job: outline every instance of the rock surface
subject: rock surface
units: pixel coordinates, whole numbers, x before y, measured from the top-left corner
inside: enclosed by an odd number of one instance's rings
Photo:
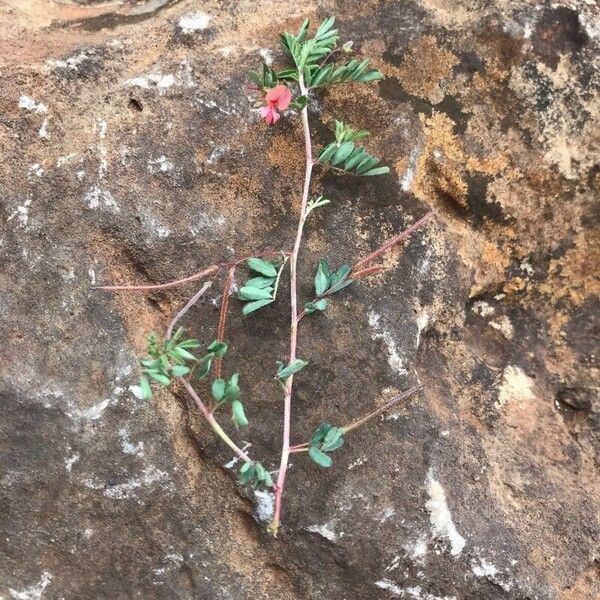
[[[590,600],[600,597],[599,367],[600,11],[591,1],[434,0],[309,2],[148,0],[141,2],[6,0],[0,7],[0,131],[1,397],[0,599],[227,599]],[[350,263],[434,207],[437,221],[385,260],[385,272],[351,289],[325,313],[303,321],[299,348],[312,364],[296,381],[293,439],[303,441],[321,420],[346,423],[417,381],[425,386],[418,398],[351,436],[327,472],[298,456],[290,469],[282,534],[271,540],[258,521],[270,498],[252,499],[226,467],[232,456],[214,440],[183,393],[160,393],[148,404],[136,399],[137,360],[149,330],[161,331],[194,288],[144,295],[93,291],[94,283],[161,281],[190,274],[225,257],[291,245],[297,216],[303,161],[298,119],[290,117],[267,129],[243,90],[244,73],[265,58],[280,63],[279,31],[336,13],[342,35],[387,75],[379,85],[337,88],[314,97],[310,114],[316,141],[323,144],[335,116],[372,131],[369,148],[385,157],[393,175],[366,181],[319,171],[313,187],[334,200],[309,223],[301,265],[303,296],[308,297],[315,264],[323,256]],[[251,421],[251,451],[276,469],[280,439],[281,396],[268,375],[287,351],[287,309],[283,302],[244,320],[232,300],[231,351],[224,368],[240,370]],[[217,322],[218,283],[186,320],[191,333],[209,342]]]

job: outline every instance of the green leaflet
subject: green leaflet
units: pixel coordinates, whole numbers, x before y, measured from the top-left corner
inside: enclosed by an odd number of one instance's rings
[[[315,446],[311,446],[309,449],[309,454],[312,460],[317,464],[322,467],[327,468],[331,467],[332,463],[332,459],[325,453]]]
[[[264,260],[260,258],[249,258],[246,262],[249,268],[254,271],[259,273],[267,277],[277,277],[277,270],[273,264]]]
[[[344,443],[343,434],[343,429],[332,425],[330,423],[324,422],[319,425],[311,437],[309,444],[309,454],[312,460],[320,466],[325,468],[332,466],[332,460],[327,453],[335,450],[341,447]]]
[[[301,359],[296,359],[285,367],[280,368],[277,373],[277,377],[282,380],[285,380],[305,367],[308,363]]]
[[[236,427],[246,427],[249,423],[246,417],[242,403],[238,400],[234,400],[231,404],[232,410],[232,419]]]
[[[249,484],[253,487],[264,487],[269,488],[273,486],[273,481],[269,472],[258,462],[245,462],[241,467],[239,471],[238,482],[243,485]]]
[[[369,132],[362,130],[355,130],[340,121],[335,121],[335,133],[336,141],[329,144],[320,152],[319,159],[319,163],[328,163],[337,168],[358,175],[371,176],[388,173],[389,167],[376,167],[381,161],[367,152],[363,147],[355,146],[354,142],[367,136]]]
[[[262,300],[258,300],[247,304],[243,307],[242,311],[245,316],[273,302],[273,299],[264,299]]]

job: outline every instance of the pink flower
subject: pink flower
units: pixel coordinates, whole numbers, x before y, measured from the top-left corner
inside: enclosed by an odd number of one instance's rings
[[[267,105],[261,108],[260,111],[261,117],[269,124],[274,124],[279,120],[280,116],[276,109],[282,111],[288,108],[292,98],[291,92],[287,86],[279,84],[267,92],[266,97]]]

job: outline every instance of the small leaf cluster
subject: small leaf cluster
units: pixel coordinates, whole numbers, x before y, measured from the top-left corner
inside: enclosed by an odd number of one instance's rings
[[[296,35],[286,32],[281,35],[281,41],[284,49],[290,54],[300,73],[306,68],[315,65],[324,58],[331,54],[338,40],[338,32],[333,27],[335,21],[334,17],[330,17],[323,21],[311,39],[307,39],[309,20],[305,19]]]
[[[323,259],[319,263],[314,281],[315,292],[318,299],[305,304],[305,310],[306,314],[311,314],[318,311],[322,311],[326,309],[328,305],[328,300],[322,296],[330,295],[343,289],[354,282],[349,276],[351,272],[351,267],[347,265],[341,265],[337,271],[332,272],[327,260]]]
[[[195,363],[198,359],[189,351],[200,347],[200,342],[195,339],[182,339],[183,333],[183,328],[179,328],[171,338],[165,341],[161,340],[154,334],[150,334],[147,339],[147,351],[149,358],[141,360],[143,374],[139,381],[143,399],[149,400],[152,395],[150,379],[164,386],[169,386],[172,378],[184,376],[190,373],[190,368],[187,363]]]
[[[147,351],[149,358],[141,360],[143,374],[139,381],[143,399],[148,400],[152,397],[150,379],[164,386],[169,386],[173,377],[183,377],[193,372],[200,379],[206,376],[210,371],[213,359],[223,357],[227,350],[227,344],[215,340],[207,348],[206,354],[199,359],[189,351],[200,347],[200,342],[196,339],[183,339],[183,328],[179,328],[168,340],[159,340],[155,334],[150,334],[147,339]]]
[[[290,362],[286,367],[281,361],[277,361],[277,378],[284,382],[292,375],[298,372],[305,367],[308,363],[302,359],[298,358]]]
[[[243,485],[249,484],[254,488],[261,486],[269,488],[273,486],[273,481],[269,472],[263,467],[261,463],[255,461],[253,462],[245,462],[240,469],[239,474],[239,483]]]
[[[235,372],[227,382],[221,378],[215,379],[212,384],[211,389],[212,396],[215,401],[215,408],[218,408],[228,403],[231,405],[232,415],[232,420],[237,428],[249,425],[241,399],[241,392],[238,384],[239,374]]]
[[[370,82],[380,80],[383,76],[381,72],[369,68],[369,58],[361,61],[354,59],[345,64],[338,66],[334,64],[323,65],[334,52],[338,39],[338,31],[333,28],[336,19],[330,17],[321,23],[312,39],[307,39],[309,20],[305,20],[296,35],[286,32],[282,34],[281,38],[283,46],[293,59],[298,69],[302,74],[307,88],[314,88],[337,83],[350,82]],[[342,50],[347,51],[348,46],[344,45]]]
[[[319,159],[319,163],[329,163],[333,166],[356,175],[367,176],[371,176],[389,173],[389,168],[385,166],[378,167],[380,160],[370,154],[361,146],[357,146],[353,143],[368,136],[368,132],[363,130],[355,130],[340,121],[336,121],[336,127],[335,131],[336,141],[329,144],[320,152]]]
[[[263,90],[267,90],[273,88],[280,82],[285,82],[297,80],[298,76],[296,70],[292,69],[288,69],[280,71],[275,71],[263,62],[261,72],[256,72],[252,71],[247,74],[248,79]]]
[[[331,64],[324,66],[317,65],[305,67],[304,72],[305,83],[307,87],[314,88],[337,83],[354,82],[366,83],[383,79],[383,75],[380,71],[367,68],[369,64],[369,59],[367,58],[361,61],[354,59],[345,64],[338,66]]]
[[[314,432],[309,442],[309,454],[312,460],[321,467],[329,468],[333,462],[328,453],[341,447],[344,442],[343,436],[344,432],[342,428],[336,427],[324,421]]]
[[[315,209],[330,203],[330,200],[321,195],[316,198],[308,200],[305,214],[305,218]]]
[[[274,264],[259,258],[251,258],[246,261],[249,268],[258,275],[246,281],[244,285],[240,289],[238,293],[238,298],[246,303],[242,310],[243,314],[247,315],[271,303],[275,300],[280,276],[285,261],[278,267]]]

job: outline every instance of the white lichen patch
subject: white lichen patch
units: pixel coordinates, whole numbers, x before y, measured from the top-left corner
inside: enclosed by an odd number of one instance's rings
[[[402,190],[406,192],[410,191],[411,187],[416,171],[417,161],[419,154],[419,147],[412,148],[409,158],[409,163],[406,171],[402,177],[400,183]]]
[[[184,34],[190,34],[207,29],[212,16],[202,11],[197,11],[184,15],[179,20],[178,25]]]
[[[161,172],[168,172],[173,170],[175,166],[171,161],[166,158],[167,157],[163,155],[155,159],[148,160],[147,167],[148,171],[153,174]]]
[[[403,596],[403,591],[397,584],[390,580],[386,578],[379,580],[373,584],[381,589],[386,590],[397,596]]]
[[[267,522],[272,519],[274,512],[274,504],[275,498],[273,493],[265,490],[255,490],[254,494],[255,500],[255,513],[258,520],[262,522]]]
[[[421,336],[422,332],[426,331],[430,325],[430,315],[425,311],[421,311],[416,318],[417,331],[416,342],[416,347],[418,348],[420,344]]]
[[[476,301],[473,305],[471,309],[473,312],[484,318],[491,316],[495,313],[495,308],[488,303],[484,301]]]
[[[338,538],[343,536],[343,533],[337,533],[334,529],[334,521],[330,521],[322,525],[312,525],[305,528],[309,532],[315,533],[332,542],[335,542]]]
[[[268,48],[262,48],[258,51],[265,64],[269,66],[273,64],[274,57],[270,49]]]
[[[46,571],[44,571],[39,582],[29,587],[22,590],[17,590],[9,587],[9,592],[12,598],[16,600],[41,600],[45,590],[51,582],[53,578],[52,574]]]
[[[16,210],[7,218],[7,222],[12,221],[16,216],[19,227],[26,228],[28,224],[29,220],[29,208],[32,202],[32,199],[26,199],[22,205],[18,206]]]
[[[533,389],[534,385],[534,381],[529,377],[525,373],[520,367],[509,365],[504,369],[502,382],[496,406],[501,407],[510,402],[525,402],[533,400],[535,396]]]
[[[176,83],[174,75],[171,74],[163,75],[159,73],[152,73],[146,75],[140,76],[126,81],[127,84],[133,87],[138,87],[146,89],[156,88],[162,96],[163,94]]]
[[[432,468],[428,474],[426,481],[427,488],[429,495],[429,499],[426,503],[426,507],[430,515],[431,532],[434,539],[440,539],[448,541],[450,545],[450,552],[452,556],[458,556],[462,551],[466,543],[465,539],[458,531],[453,521],[446,499],[446,494],[441,484],[434,477]]]
[[[46,62],[47,66],[58,69],[66,69],[74,71],[77,71],[80,65],[86,61],[91,60],[91,56],[90,56],[85,52],[79,52],[81,53],[65,58],[67,59],[48,59]],[[94,54],[94,50],[89,50],[90,54]]]
[[[423,557],[427,554],[428,548],[428,541],[426,535],[421,535],[413,542],[406,543],[404,547],[407,557],[411,559],[415,563],[419,563],[419,564],[423,562]]]
[[[404,362],[397,349],[395,341],[391,333],[381,325],[381,315],[371,310],[368,314],[368,321],[370,326],[373,330],[372,337],[373,340],[381,340],[386,344],[388,357],[388,363],[393,370],[399,375],[403,375],[407,374],[407,370],[404,367]]]
[[[80,455],[78,452],[74,452],[65,458],[65,466],[66,470],[70,473],[72,470],[74,464],[80,459]],[[72,450],[70,447],[68,449],[70,453]]]
[[[121,443],[121,448],[123,453],[136,456],[140,458],[144,458],[144,443],[145,442],[141,441],[136,444],[134,444],[130,441],[129,436],[130,434],[128,429],[126,427],[119,429],[118,433]]]
[[[148,488],[159,482],[169,481],[169,474],[153,466],[151,466],[142,470],[141,476],[130,480],[121,484],[115,485],[104,489],[103,495],[109,498],[119,500],[135,498],[137,490],[141,488]]]
[[[474,559],[471,561],[471,565],[473,573],[478,577],[488,577],[492,578],[498,573],[498,569],[492,564],[483,558],[478,561]]]
[[[84,200],[90,209],[105,208],[112,210],[114,212],[120,212],[120,209],[109,190],[102,189],[96,185],[91,188],[85,195]]]
[[[490,321],[489,325],[495,329],[501,332],[504,337],[509,340],[513,339],[514,333],[514,329],[512,324],[508,316],[503,315],[495,321]]]
[[[39,114],[48,114],[48,108],[45,104],[36,101],[30,97],[25,95],[20,96],[18,106],[23,109],[32,112]]]
[[[84,409],[77,409],[68,415],[72,417],[88,420],[95,420],[99,419],[104,411],[111,403],[111,398],[102,401],[88,408]]]
[[[38,177],[42,177],[44,170],[42,166],[38,163],[34,163],[36,164],[31,165],[29,169],[29,174],[32,176]]]

